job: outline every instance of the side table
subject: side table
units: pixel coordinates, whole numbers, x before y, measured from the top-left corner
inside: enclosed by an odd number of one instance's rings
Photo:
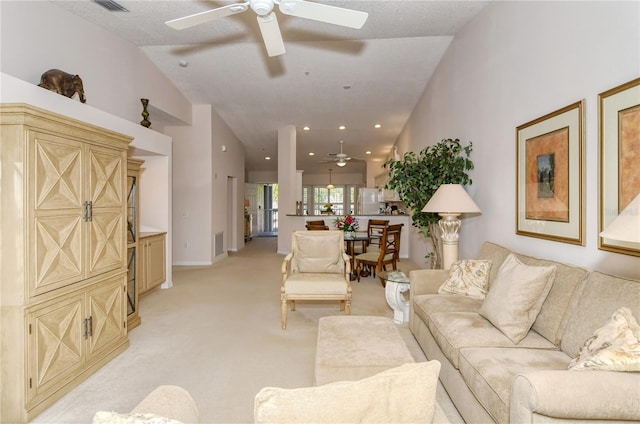
[[[404,297],[403,293],[409,291],[410,287],[410,282],[408,277],[403,271],[397,270],[391,271],[382,271],[378,273],[378,276],[386,281],[385,292],[386,300],[389,305],[394,311],[394,322],[399,323],[409,322],[409,301]]]

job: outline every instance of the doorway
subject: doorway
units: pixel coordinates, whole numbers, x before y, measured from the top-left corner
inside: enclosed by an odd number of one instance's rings
[[[262,218],[264,224],[262,230],[257,234],[260,236],[277,236],[278,232],[278,184],[265,184],[262,188],[263,197],[264,201],[263,206],[263,214]]]

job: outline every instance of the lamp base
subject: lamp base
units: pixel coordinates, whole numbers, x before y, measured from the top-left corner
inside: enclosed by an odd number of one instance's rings
[[[443,243],[442,247],[443,251],[443,269],[446,270],[450,269],[452,264],[458,260],[458,242],[452,243]]]
[[[459,213],[439,213],[443,217],[439,222],[439,226],[442,234],[443,264],[443,269],[446,270],[450,269],[451,265],[458,260],[458,245],[459,235],[458,233],[462,222],[458,219]]]

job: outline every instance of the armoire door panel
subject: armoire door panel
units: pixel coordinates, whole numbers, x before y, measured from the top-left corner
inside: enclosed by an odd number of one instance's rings
[[[126,330],[123,319],[126,315],[124,312],[124,289],[126,273],[102,283],[98,283],[96,289],[91,290],[88,294],[88,310],[87,314],[91,317],[91,336],[89,339],[88,354],[89,360],[96,354],[120,342],[126,334]]]
[[[35,210],[50,210],[73,209],[79,211],[84,200],[82,190],[83,173],[82,152],[82,144],[46,134],[31,133],[35,167],[33,169]]]
[[[67,378],[72,378],[84,364],[84,355],[82,327],[84,311],[84,296],[79,294],[40,307],[28,313],[27,318],[30,329],[28,336],[28,349],[30,361],[28,377],[30,381],[29,400],[33,401],[40,397],[44,398],[51,391],[55,389]]]
[[[69,215],[62,216],[42,216],[35,219],[33,229],[34,238],[33,251],[30,257],[33,261],[30,266],[33,277],[29,288],[31,296],[41,294],[83,279],[85,273],[83,265],[83,235],[82,226],[86,225],[79,216]]]
[[[98,213],[95,210],[89,228],[89,239],[88,243],[89,247],[89,275],[91,276],[99,274],[115,268],[122,267],[126,264],[126,255],[125,251],[126,247],[125,238],[126,234],[124,226],[124,217],[121,210]]]
[[[125,181],[124,180],[124,160],[121,152],[108,149],[103,149],[93,146],[89,151],[89,199],[92,203],[93,208],[110,207],[121,207],[125,201],[124,194]]]

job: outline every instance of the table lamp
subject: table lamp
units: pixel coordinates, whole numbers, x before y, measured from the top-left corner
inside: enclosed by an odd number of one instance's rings
[[[443,253],[443,269],[449,269],[453,263],[458,260],[458,247],[459,237],[458,233],[460,228],[461,222],[457,217],[463,213],[481,213],[480,209],[467,193],[461,184],[443,184],[437,190],[422,210],[422,212],[438,213],[442,217],[438,223],[442,233]]]

